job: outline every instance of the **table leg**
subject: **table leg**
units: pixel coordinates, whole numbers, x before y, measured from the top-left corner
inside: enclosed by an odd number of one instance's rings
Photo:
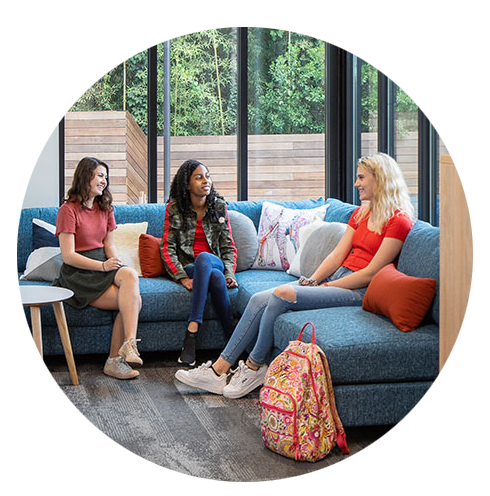
[[[34,357],[36,365],[37,391],[39,398],[39,406],[46,406],[46,397],[44,389],[44,374],[43,351],[43,344],[41,328],[41,309],[38,307],[31,307],[32,339],[34,343]]]
[[[55,315],[64,351],[68,366],[73,385],[79,385],[76,369],[75,363],[73,355],[69,333],[64,310],[62,302],[54,302],[53,305]]]

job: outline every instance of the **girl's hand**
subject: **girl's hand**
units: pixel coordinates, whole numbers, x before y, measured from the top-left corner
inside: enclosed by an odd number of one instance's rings
[[[234,288],[238,287],[238,284],[236,280],[230,277],[228,277],[227,279],[226,277],[227,288]]]
[[[122,262],[120,258],[116,257],[112,257],[103,262],[103,267],[104,271],[108,272],[119,268],[122,266]]]
[[[189,278],[184,278],[180,279],[181,284],[189,291],[191,291],[193,286],[193,279]]]
[[[312,278],[307,278],[303,276],[301,276],[298,281],[299,285],[302,286],[318,286],[318,284],[316,280]]]

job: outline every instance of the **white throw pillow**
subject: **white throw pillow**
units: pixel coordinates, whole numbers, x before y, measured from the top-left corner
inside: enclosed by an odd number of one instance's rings
[[[299,232],[302,226],[309,225],[316,217],[324,220],[328,206],[327,204],[316,208],[308,209],[297,209],[287,208],[270,202],[264,201],[262,208],[258,233],[259,249],[252,268],[257,269],[288,270],[300,246]]]
[[[26,263],[26,268],[19,280],[36,281],[44,281],[51,282],[58,277],[62,263],[63,263],[59,246],[58,247],[49,246],[36,249],[29,256]]]
[[[136,223],[118,224],[117,228],[114,232],[114,239],[117,253],[122,262],[122,264],[131,267],[135,269],[139,276],[142,276],[141,268],[139,258],[139,238],[141,234],[146,234],[148,222],[143,222],[141,223]]]
[[[304,248],[306,240],[307,240],[311,233],[325,223],[320,218],[315,216],[311,223],[300,228],[299,233],[299,248],[295,255],[290,267],[287,271],[287,273],[296,277],[300,277],[302,275],[301,273],[300,262],[301,254]]]

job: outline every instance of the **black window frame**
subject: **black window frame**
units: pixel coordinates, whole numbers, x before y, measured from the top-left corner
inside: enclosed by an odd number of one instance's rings
[[[333,197],[345,202],[359,204],[353,187],[357,160],[361,150],[360,65],[365,62],[352,54],[332,44],[325,43],[325,198]],[[419,109],[418,116],[418,200],[419,204],[418,218],[438,226],[437,207],[438,135],[426,116]],[[237,32],[237,72],[238,76],[237,127],[237,200],[248,199],[248,27],[238,27]],[[157,92],[158,88],[157,71],[157,46],[148,48],[148,202],[157,203]],[[395,156],[395,119],[396,85],[386,76],[378,71],[378,150]],[[64,196],[65,138],[63,117],[59,124],[59,195],[61,204]],[[170,86],[169,64],[170,40],[164,43],[164,78],[163,85],[166,119],[170,119],[169,99]],[[168,176],[170,160],[170,135],[165,132],[164,166]],[[164,184],[164,201],[168,200],[169,177]]]

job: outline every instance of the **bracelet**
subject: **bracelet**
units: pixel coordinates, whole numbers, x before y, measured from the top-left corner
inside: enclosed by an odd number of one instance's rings
[[[104,264],[105,262],[104,260],[102,263],[102,271],[105,272],[106,272]]]

